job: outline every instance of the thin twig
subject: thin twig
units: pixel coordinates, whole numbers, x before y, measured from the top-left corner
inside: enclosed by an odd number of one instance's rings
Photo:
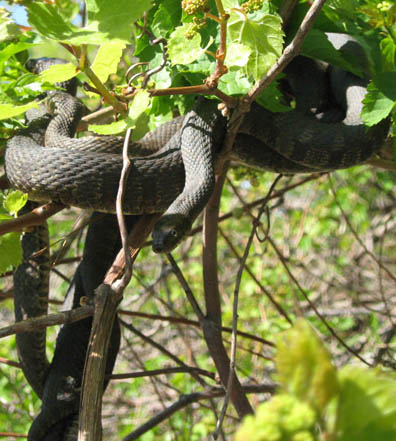
[[[131,161],[128,154],[128,149],[132,130],[128,127],[125,138],[123,148],[123,163],[117,195],[116,202],[116,211],[119,229],[120,231],[122,246],[124,252],[125,264],[125,268],[123,276],[120,281],[113,285],[113,289],[122,295],[132,276],[132,261],[128,244],[128,233],[122,208],[124,194],[125,192],[127,181],[130,171],[131,165]]]
[[[173,257],[169,252],[166,256],[172,267],[174,273],[185,292],[188,299],[192,307],[200,322],[202,322],[204,315],[191,289],[183,275],[179,267]]]
[[[55,325],[72,323],[83,319],[93,315],[93,307],[89,306],[82,306],[75,309],[54,314],[52,314],[36,318],[23,320],[14,324],[0,329],[0,338],[1,338],[20,333],[36,331],[40,329]]]
[[[65,205],[53,202],[51,202],[37,208],[26,214],[14,219],[0,223],[0,235],[15,231],[20,231],[25,228],[35,226],[44,223],[47,219],[60,211],[65,208]]]

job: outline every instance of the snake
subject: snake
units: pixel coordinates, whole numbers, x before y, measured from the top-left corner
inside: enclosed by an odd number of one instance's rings
[[[315,72],[334,93],[337,112],[328,112],[319,105],[313,113],[310,100],[305,85],[301,94],[295,85],[296,109],[285,113],[274,113],[256,105],[252,106],[237,135],[231,153],[231,159],[261,170],[292,174],[336,170],[365,162],[380,148],[388,132],[388,121],[381,123],[367,130],[359,117],[368,81],[339,69],[323,69],[315,63],[306,74]],[[153,251],[167,252],[173,249],[188,232],[194,220],[206,204],[214,186],[214,164],[220,151],[226,128],[226,122],[212,101],[198,100],[192,111],[163,125],[131,146],[131,150],[142,157],[134,157],[123,205],[125,213],[134,215],[161,212],[165,213],[153,231]],[[37,140],[22,131],[8,142],[5,157],[6,175],[12,187],[27,192],[32,200],[43,201],[51,200],[110,213],[115,211],[115,201],[122,164],[119,151],[123,143],[122,137],[107,137],[87,136],[75,139],[74,133],[82,114],[82,104],[69,93],[57,92],[48,97],[48,108],[52,115],[45,136],[44,148]],[[32,441],[44,440],[49,427],[59,427],[60,434],[74,425],[78,408],[74,397],[74,405],[55,405],[54,390],[64,390],[67,385],[58,381],[63,365],[61,361],[66,345],[60,337],[58,355],[52,364],[53,378],[47,373],[43,391],[43,409],[33,424],[29,436]],[[74,385],[78,383],[84,351],[79,348],[74,355],[80,364],[74,376]],[[295,62],[297,73],[301,73],[300,61],[306,69],[308,61],[300,57]],[[80,286],[85,277],[79,270],[75,277],[75,284]],[[65,337],[66,342],[80,332],[76,329],[70,331],[70,337]],[[296,76],[291,68],[288,77],[291,84]],[[65,335],[69,332],[66,326]]]
[[[123,204],[124,213],[129,214],[165,212],[153,232],[153,251],[158,252],[167,252],[172,250],[188,232],[193,221],[205,205],[213,188],[214,178],[214,159],[220,150],[226,123],[210,100],[199,100],[195,107],[180,121],[170,123],[152,133],[149,138],[155,138],[163,147],[148,157],[133,158]],[[58,92],[49,97],[49,104],[54,114],[46,132],[46,149],[24,136],[14,136],[8,143],[5,155],[5,171],[11,186],[28,193],[31,199],[42,201],[53,200],[64,204],[115,213],[115,202],[122,165],[122,156],[112,152],[120,146],[120,137],[104,137],[90,136],[73,139],[74,131],[82,114],[82,104],[74,97],[65,93]],[[344,105],[346,113],[341,121],[329,124],[297,109],[288,112],[274,113],[254,104],[248,113],[236,138],[232,151],[232,158],[265,170],[293,173],[334,170],[362,163],[369,158],[382,144],[389,127],[387,121],[366,129],[360,118],[361,105],[366,89],[366,81],[346,71],[336,94],[340,106]],[[143,150],[148,142],[144,137],[139,144]],[[163,138],[163,132],[170,132],[173,136]],[[333,84],[340,84],[340,80],[334,79]],[[337,71],[331,74],[337,78]],[[101,148],[109,148],[105,153]]]

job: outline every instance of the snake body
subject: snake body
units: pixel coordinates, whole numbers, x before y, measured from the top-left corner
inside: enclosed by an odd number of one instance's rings
[[[49,236],[48,227],[45,223],[34,227],[22,233],[21,242],[23,253],[22,262],[14,272],[14,308],[16,321],[47,315],[48,303],[49,271]],[[44,381],[48,371],[49,364],[46,354],[46,328],[35,332],[16,334],[16,343],[18,356],[22,369],[27,380],[37,395],[41,398],[43,393]],[[28,129],[23,132],[29,138],[40,144],[44,141],[44,133],[49,121],[49,115],[34,110],[30,112],[31,123]],[[19,214],[28,213],[38,205],[34,201],[28,201]]]
[[[80,400],[80,391],[87,347],[89,341],[92,319],[88,318],[80,321],[64,325],[61,329],[57,338],[55,352],[44,383],[43,403],[41,411],[32,424],[28,436],[28,441],[68,441],[76,439],[73,428],[77,425]],[[94,213],[91,217],[84,248],[83,258],[77,269],[68,293],[69,298],[73,309],[80,306],[80,300],[83,296],[93,299],[95,290],[103,280],[105,274],[116,255],[121,245],[116,217],[110,214]],[[120,327],[116,318],[112,331],[106,368],[106,374],[110,374],[114,365],[120,342]],[[128,230],[137,219],[133,215],[126,218]],[[70,436],[66,433],[70,430]]]

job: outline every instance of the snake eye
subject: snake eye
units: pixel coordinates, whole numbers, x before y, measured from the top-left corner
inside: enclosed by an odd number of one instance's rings
[[[178,237],[178,234],[176,230],[175,229],[171,229],[173,230],[170,230],[170,235],[175,238]]]

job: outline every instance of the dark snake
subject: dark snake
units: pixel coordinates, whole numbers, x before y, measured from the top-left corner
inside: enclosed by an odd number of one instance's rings
[[[183,118],[176,119],[144,137],[133,149],[144,154],[162,145],[160,150],[147,158],[135,158],[124,202],[125,212],[131,214],[167,212],[154,231],[154,250],[167,251],[173,248],[189,230],[193,221],[205,205],[213,187],[214,179],[214,159],[221,145],[225,123],[209,102],[201,101]],[[364,95],[366,82],[351,74],[334,69],[330,77],[338,106],[346,113],[336,122],[326,120],[326,108],[322,120],[311,112],[310,104],[286,113],[273,113],[255,105],[246,117],[233,146],[232,159],[260,169],[285,173],[305,173],[315,171],[327,171],[348,167],[364,162],[381,146],[388,132],[388,124],[385,122],[367,130],[360,120],[361,100]],[[6,173],[12,186],[28,192],[33,199],[58,201],[67,204],[113,212],[122,162],[120,156],[112,153],[122,145],[121,138],[84,137],[76,140],[72,138],[81,113],[81,107],[78,101],[66,94],[56,93],[50,99],[50,106],[55,112],[46,133],[46,149],[25,133],[10,139],[6,153]],[[43,417],[36,420],[31,430],[41,429],[53,421],[69,426],[75,409],[48,419],[43,403]],[[45,397],[46,402],[54,403],[49,391]],[[30,440],[42,440],[43,436],[31,435]],[[59,388],[55,380],[49,390]],[[330,76],[328,71],[323,71],[323,78]],[[60,377],[55,368],[55,378]]]

